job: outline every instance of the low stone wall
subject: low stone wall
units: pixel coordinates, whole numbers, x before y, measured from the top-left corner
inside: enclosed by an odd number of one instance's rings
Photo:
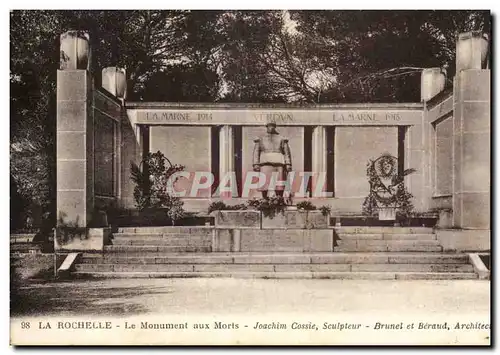
[[[55,230],[54,243],[54,247],[56,251],[100,251],[104,250],[104,246],[108,244],[111,234],[111,228],[86,228],[79,232],[74,234],[59,228]]]
[[[10,253],[39,253],[46,252],[51,248],[47,248],[47,242],[34,241],[37,234],[33,233],[24,233],[22,234],[10,234]]]
[[[10,234],[10,240],[11,244],[14,243],[32,243],[36,235],[35,233],[20,233],[18,234]]]
[[[444,251],[487,251],[491,249],[491,241],[490,243],[491,234],[491,230],[471,230],[449,229],[436,229],[437,238],[442,246]]]

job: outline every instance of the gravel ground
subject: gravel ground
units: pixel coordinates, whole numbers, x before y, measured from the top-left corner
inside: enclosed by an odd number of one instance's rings
[[[34,282],[24,285],[19,291],[16,305],[11,310],[13,316],[67,316],[89,314],[116,316],[122,315],[163,314],[185,315],[190,314],[233,313],[244,314],[293,312],[299,310],[315,313],[330,312],[355,314],[391,312],[395,315],[399,312],[412,313],[446,313],[461,312],[489,314],[490,306],[490,282],[478,280],[398,281],[338,280],[302,280],[226,279],[111,279],[96,281],[75,281],[38,283]]]
[[[11,328],[11,343],[29,345],[247,345],[351,345],[355,344],[370,345],[444,345],[488,345],[490,341],[489,325],[490,321],[490,282],[477,280],[423,281],[309,280],[221,279],[114,279],[97,281],[38,282],[26,284],[20,289],[17,307],[12,309]],[[80,328],[86,324],[109,324],[109,330]],[[484,328],[470,329],[480,323]],[[457,331],[457,326],[470,328]]]

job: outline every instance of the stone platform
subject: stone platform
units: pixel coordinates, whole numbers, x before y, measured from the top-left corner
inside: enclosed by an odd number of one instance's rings
[[[432,228],[377,227],[347,227],[323,229],[228,229],[211,227],[159,227],[119,228],[111,240],[112,244],[105,246],[103,252],[89,252],[80,254],[73,268],[72,276],[79,278],[154,278],[197,277],[335,279],[475,279],[479,276],[474,271],[468,253],[444,253]]]

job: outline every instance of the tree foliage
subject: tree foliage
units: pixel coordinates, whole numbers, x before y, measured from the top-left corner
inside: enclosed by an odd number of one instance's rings
[[[55,103],[56,77],[59,61],[59,35],[68,30],[86,30],[90,34],[92,49],[92,69],[96,86],[100,83],[101,69],[108,66],[126,67],[128,83],[128,100],[165,101],[302,102],[306,103],[349,102],[399,102],[418,101],[420,88],[419,75],[422,68],[440,66],[447,68],[450,84],[455,70],[455,44],[458,33],[471,30],[491,31],[489,11],[243,11],[237,10],[215,11],[146,10],[122,11],[97,10],[46,11],[12,11],[10,16],[11,154],[11,173],[13,184],[30,211],[35,211],[53,224],[55,218],[49,218],[54,209],[55,193]]]
[[[298,23],[297,28],[307,47],[307,52],[317,54],[317,59],[323,66],[319,71],[326,77],[331,79],[319,102],[341,101],[346,102],[372,102],[376,101],[391,102],[418,101],[420,89],[420,73],[423,68],[434,67],[445,67],[448,71],[449,85],[455,73],[455,45],[458,34],[465,31],[478,30],[490,33],[490,15],[488,11],[295,11],[290,15]],[[331,73],[326,72],[327,68]]]

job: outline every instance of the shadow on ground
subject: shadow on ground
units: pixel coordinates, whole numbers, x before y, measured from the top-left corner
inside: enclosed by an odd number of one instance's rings
[[[23,255],[11,255],[10,272],[10,310],[11,316],[41,316],[54,314],[71,316],[72,315],[103,315],[126,316],[147,313],[148,309],[143,304],[132,302],[135,296],[147,297],[151,295],[173,293],[168,287],[148,287],[144,286],[122,287],[112,286],[101,280],[83,280],[59,281],[54,279],[54,262],[52,254],[25,254]]]
[[[75,315],[102,315],[127,316],[147,313],[148,309],[139,303],[135,304],[131,299],[136,296],[145,296],[159,294],[168,294],[173,292],[167,287],[106,287],[103,283],[96,281],[44,282],[29,280],[24,282],[21,286],[11,290],[11,316],[40,316],[54,314],[70,316]]]

